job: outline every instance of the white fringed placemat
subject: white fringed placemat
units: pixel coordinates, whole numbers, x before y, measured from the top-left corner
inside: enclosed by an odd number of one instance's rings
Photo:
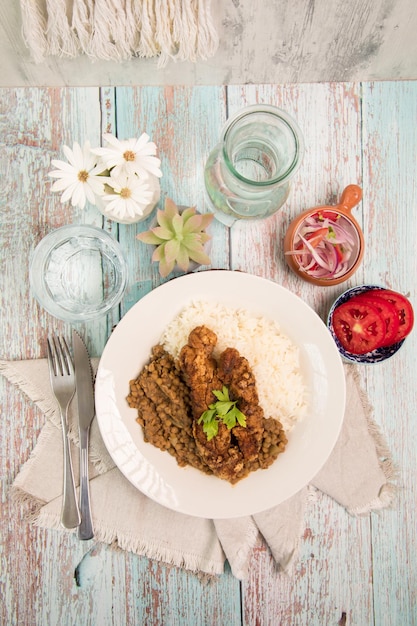
[[[93,60],[114,60],[121,61],[137,57],[159,57],[158,66],[163,67],[170,59],[194,62],[199,59],[206,59],[214,55],[218,46],[218,36],[211,17],[211,0],[20,0],[24,40],[35,62],[41,62],[49,56],[74,57],[84,53]]]

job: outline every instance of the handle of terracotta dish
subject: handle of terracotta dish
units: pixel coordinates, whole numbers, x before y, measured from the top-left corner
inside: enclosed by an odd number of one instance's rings
[[[339,205],[340,207],[350,213],[353,208],[359,203],[362,198],[362,189],[358,186],[353,184],[346,187],[343,192]]]

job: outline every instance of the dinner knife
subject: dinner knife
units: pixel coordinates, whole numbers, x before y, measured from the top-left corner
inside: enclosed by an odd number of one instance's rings
[[[73,330],[72,335],[76,384],[76,390],[78,406],[79,420],[80,458],[80,494],[79,499],[81,518],[81,522],[78,528],[78,535],[81,540],[87,540],[93,538],[94,534],[91,515],[88,470],[88,459],[89,437],[90,426],[95,414],[94,391],[94,385],[90,359],[87,349],[83,341],[77,332]]]

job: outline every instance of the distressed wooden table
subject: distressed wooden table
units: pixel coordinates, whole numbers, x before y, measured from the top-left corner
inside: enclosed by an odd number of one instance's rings
[[[218,222],[213,223],[212,267],[246,271],[276,281],[302,297],[324,320],[331,301],[347,287],[365,282],[383,284],[408,294],[416,307],[416,226],[417,82],[391,82],[207,87],[76,88],[5,89],[1,90],[1,270],[0,274],[1,358],[18,360],[45,357],[45,339],[49,330],[70,331],[38,307],[28,289],[28,257],[41,238],[51,230],[66,223],[85,222],[105,228],[118,238],[128,256],[131,280],[120,310],[98,323],[84,325],[91,354],[100,355],[113,325],[135,302],[161,282],[148,250],[134,238],[147,225],[121,226],[103,219],[94,207],[81,211],[62,204],[50,191],[50,159],[61,157],[61,145],[87,139],[99,146],[102,131],[110,131],[125,139],[146,131],[158,145],[163,167],[162,192],[179,202],[209,209],[203,185],[203,167],[210,148],[217,142],[225,117],[245,105],[263,101],[280,106],[295,116],[305,135],[306,155],[294,182],[289,200],[277,215],[259,223],[234,225],[230,230]],[[21,510],[9,498],[10,485],[35,443],[45,418],[23,395],[1,377],[2,409],[0,426],[2,497],[1,516],[0,623],[7,625],[204,625],[302,625],[404,626],[417,624],[416,519],[416,450],[417,432],[416,337],[413,333],[397,356],[382,364],[359,368],[360,377],[399,469],[398,492],[393,508],[366,518],[353,518],[341,507],[319,491],[308,505],[299,558],[290,576],[277,571],[266,547],[254,549],[249,578],[239,583],[227,569],[220,578],[206,585],[192,574],[98,544],[91,549],[67,533],[30,527],[21,520]],[[365,232],[366,254],[359,272],[347,283],[335,288],[315,288],[299,280],[285,266],[282,248],[283,233],[293,216],[308,207],[336,202],[345,186],[355,182],[363,187],[363,201],[354,212]]]

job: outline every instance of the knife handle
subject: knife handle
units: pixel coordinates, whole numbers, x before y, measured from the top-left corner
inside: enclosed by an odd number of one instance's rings
[[[64,454],[63,494],[62,510],[61,517],[61,522],[64,527],[71,529],[80,525],[80,514],[77,502],[73,471],[68,434],[67,419],[68,417],[61,412],[61,418],[63,438]]]
[[[89,435],[88,431],[80,431],[80,504],[81,522],[78,528],[78,535],[80,540],[87,540],[93,538],[94,534],[91,516],[89,487],[88,470],[88,453]]]

